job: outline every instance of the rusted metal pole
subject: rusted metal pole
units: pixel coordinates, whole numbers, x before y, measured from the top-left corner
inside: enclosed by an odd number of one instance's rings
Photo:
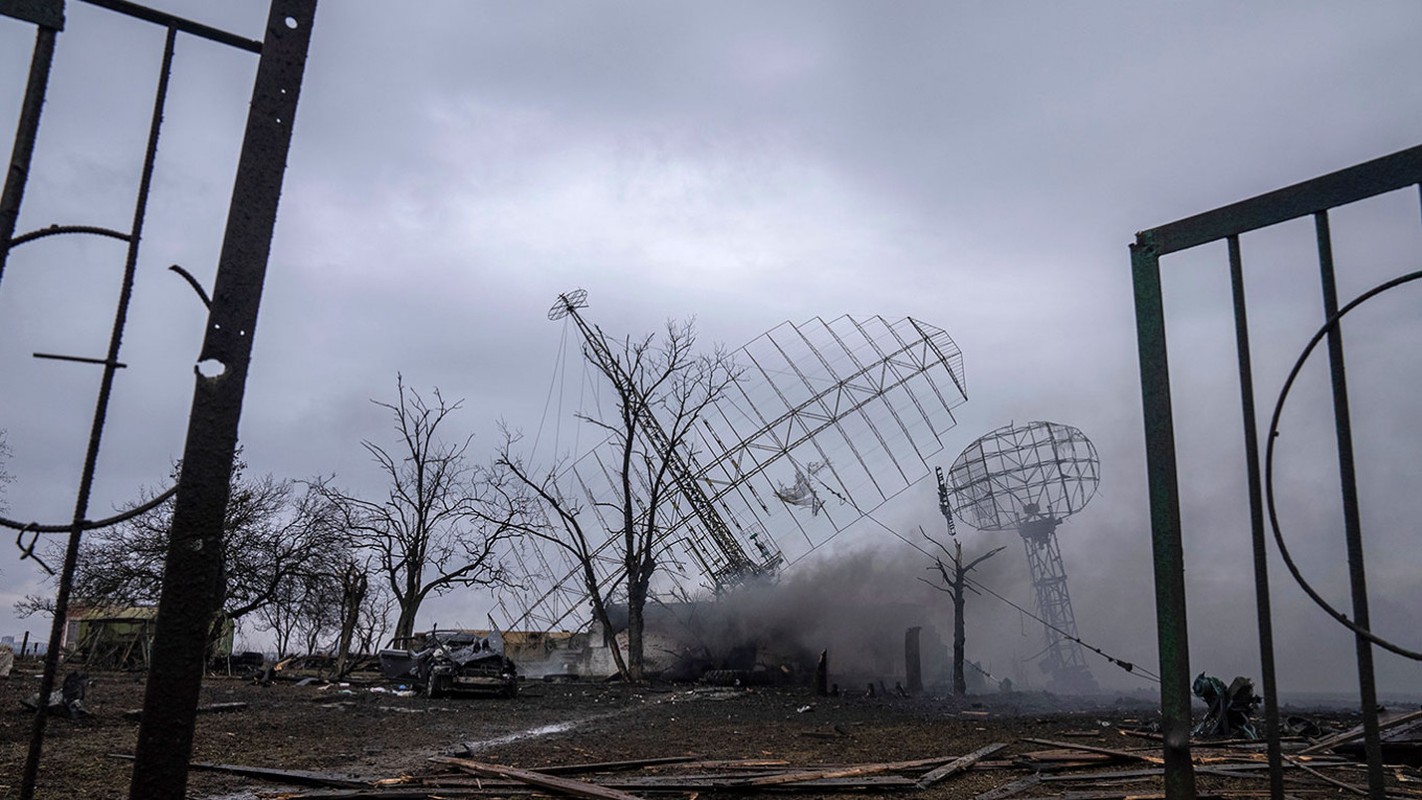
[[[1131,248],[1146,447],[1161,682],[1161,704],[1166,796],[1171,800],[1192,800],[1197,796],[1189,743],[1191,712],[1188,639],[1177,471],[1158,249],[1145,233]]]
[[[128,246],[119,300],[116,309],[97,399],[74,511],[57,588],[48,650],[45,657],[40,686],[41,705],[34,718],[30,746],[22,774],[20,792],[21,800],[30,800],[34,795],[47,717],[44,709],[55,686],[60,650],[81,540],[85,528],[109,404],[117,370],[121,365],[118,360],[136,273],[137,262],[149,192],[151,187],[174,53],[175,31],[170,29],[167,36],[152,113],[148,138],[130,231],[127,236]]]
[[[1347,553],[1354,620],[1361,629],[1371,629],[1361,528],[1361,517],[1357,483],[1341,323],[1337,323],[1328,331],[1327,340]],[[1372,643],[1365,635],[1355,633],[1355,641],[1365,750],[1370,797],[1382,800],[1385,790]],[[1336,318],[1339,307],[1327,210],[1314,214],[1325,320]]]
[[[199,692],[203,676],[210,625],[219,609],[223,582],[222,535],[245,385],[273,231],[317,0],[272,0],[228,216],[204,342],[201,349],[172,525],[130,791],[133,800],[179,800],[184,796]]]
[[[1255,577],[1256,609],[1260,650],[1261,682],[1265,703],[1266,741],[1271,798],[1282,798],[1284,794],[1280,720],[1277,696],[1276,670],[1268,573],[1268,560],[1257,424],[1244,276],[1239,237],[1231,234],[1227,241],[1236,332],[1237,356],[1241,390],[1241,402],[1250,510],[1252,551]]]

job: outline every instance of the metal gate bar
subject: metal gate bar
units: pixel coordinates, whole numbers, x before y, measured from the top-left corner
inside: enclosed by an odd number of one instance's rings
[[[184,791],[197,691],[201,678],[207,624],[216,612],[221,578],[220,535],[248,359],[316,0],[272,0],[263,43],[123,0],[81,1],[166,27],[165,47],[131,227],[127,233],[91,226],[53,226],[20,236],[14,235],[34,149],[57,36],[64,25],[64,0],[0,0],[0,14],[39,26],[10,163],[0,201],[0,277],[11,249],[54,234],[82,233],[107,236],[127,242],[123,280],[105,359],[35,353],[36,357],[101,364],[104,368],[71,525],[3,524],[25,531],[64,530],[68,535],[41,684],[41,698],[52,692],[82,532],[141,512],[139,508],[98,524],[86,519],[103,431],[131,297],[177,34],[181,32],[261,55],[217,276],[201,358],[215,360],[228,367],[224,376],[198,379],[174,515],[174,533],[200,536],[209,546],[199,556],[173,559],[174,542],[189,550],[192,540],[178,534],[170,544],[164,584],[132,790],[134,797],[181,797]],[[34,796],[47,717],[42,704],[34,718],[30,745],[20,782],[20,800]],[[190,276],[179,270],[206,301],[206,295]],[[181,621],[201,617],[196,628]]]
[[[1265,512],[1260,490],[1260,465],[1239,235],[1308,215],[1314,215],[1326,322],[1334,320],[1338,307],[1327,210],[1413,185],[1422,185],[1422,145],[1275,191],[1138,233],[1131,250],[1146,446],[1155,578],[1167,797],[1194,798],[1195,784],[1189,749],[1190,715],[1188,639],[1181,539],[1179,491],[1160,268],[1160,257],[1222,239],[1228,241],[1246,453],[1263,688],[1265,694],[1271,795],[1283,797],[1276,683],[1263,521]],[[1327,335],[1354,618],[1361,629],[1368,630],[1368,606],[1341,330],[1335,320]],[[1370,796],[1381,799],[1384,795],[1371,641],[1355,632]]]

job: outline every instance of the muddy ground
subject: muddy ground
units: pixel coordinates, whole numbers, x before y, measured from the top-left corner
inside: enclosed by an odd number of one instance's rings
[[[480,760],[528,768],[564,764],[697,754],[712,759],[777,758],[799,765],[897,761],[966,753],[991,742],[1009,743],[1002,756],[1042,749],[1021,738],[1064,739],[1113,748],[1152,747],[1150,740],[1121,735],[1117,726],[1148,726],[1158,714],[1139,698],[1100,697],[1071,709],[1049,695],[1019,693],[986,695],[959,701],[932,693],[906,699],[897,695],[816,697],[809,687],[716,688],[681,685],[527,683],[518,699],[402,697],[364,685],[256,685],[235,678],[210,678],[203,687],[202,703],[247,703],[243,709],[199,716],[194,760],[338,773],[371,780],[436,770],[427,760],[431,755],[471,753]],[[50,719],[42,764],[39,798],[126,798],[130,764],[109,755],[132,753],[139,725],[123,713],[141,706],[143,685],[140,673],[95,673],[85,702],[92,715],[83,720]],[[19,704],[22,696],[35,692],[34,668],[23,668],[0,682],[0,798],[16,797],[32,720]],[[1022,767],[975,769],[931,789],[910,793],[913,798],[968,798],[1023,776]],[[274,797],[280,785],[207,772],[193,772],[188,789],[192,797]],[[1158,791],[1159,780],[1135,785],[1140,792]],[[1242,791],[1268,788],[1262,781],[1243,786]]]

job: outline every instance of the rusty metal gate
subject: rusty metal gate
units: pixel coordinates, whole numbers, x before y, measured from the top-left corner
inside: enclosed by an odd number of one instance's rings
[[[86,0],[82,2],[166,28],[166,39],[131,228],[126,231],[88,225],[53,225],[15,236],[58,38],[65,26],[65,0],[0,0],[0,16],[36,26],[36,37],[15,139],[0,201],[0,275],[13,248],[60,234],[105,236],[128,244],[122,286],[105,358],[44,354],[35,356],[99,365],[104,368],[73,518],[69,524],[44,525],[0,519],[0,526],[20,529],[18,543],[25,557],[34,557],[35,535],[52,532],[69,534],[54,604],[51,634],[40,687],[44,698],[53,688],[79,541],[84,532],[128,518],[176,495],[150,665],[130,791],[134,798],[182,798],[184,794],[208,629],[220,605],[222,521],[227,503],[243,395],[272,236],[317,0],[271,0],[262,41],[253,40],[125,0]],[[107,520],[88,520],[90,494],[115,374],[133,285],[175,49],[179,33],[260,55],[211,298],[190,275],[180,270],[208,306],[209,315],[201,348],[178,486],[147,504]],[[47,717],[42,704],[34,716],[30,746],[20,783],[20,800],[34,797]]]
[[[1337,293],[1329,210],[1368,198],[1422,184],[1422,150],[1419,146],[1139,233],[1131,249],[1146,445],[1162,688],[1161,693],[1167,797],[1194,798],[1196,785],[1190,755],[1190,674],[1181,532],[1180,496],[1161,275],[1161,257],[1220,240],[1227,242],[1242,415],[1271,796],[1283,798],[1283,769],[1265,538],[1271,530],[1287,567],[1316,604],[1355,634],[1369,796],[1382,800],[1384,790],[1373,654],[1376,646],[1419,661],[1422,655],[1391,643],[1371,631],[1342,332],[1343,317],[1369,299],[1422,277],[1422,271],[1404,274],[1376,286],[1341,306]],[[1272,487],[1274,441],[1283,404],[1309,354],[1322,342],[1327,350],[1352,607],[1350,615],[1333,609],[1303,579],[1282,543]],[[1240,235],[1306,217],[1313,217],[1323,300],[1321,327],[1307,344],[1284,384],[1260,455]]]

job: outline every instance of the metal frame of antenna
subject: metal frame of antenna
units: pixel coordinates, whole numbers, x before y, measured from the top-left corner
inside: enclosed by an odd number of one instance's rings
[[[1024,542],[1038,614],[1043,622],[1045,645],[1039,665],[1050,677],[1050,686],[1064,691],[1087,692],[1097,687],[1077,638],[1077,626],[1067,587],[1067,579],[1056,534],[1059,524],[1088,504],[1099,484],[1099,461],[1093,445],[1079,429],[1057,423],[1038,421],[1019,426],[1006,426],[987,433],[966,447],[949,470],[951,494],[959,499],[958,516],[969,524],[983,531],[1016,530]]]
[[[771,559],[764,563],[758,563],[750,559],[694,476],[686,455],[672,444],[660,422],[645,401],[640,403],[640,430],[654,453],[664,453],[670,462],[669,470],[674,483],[691,508],[691,512],[700,523],[724,563],[712,571],[712,576],[718,586],[748,577],[771,574],[778,564],[778,559]],[[571,318],[582,335],[588,356],[614,384],[620,397],[639,398],[639,389],[607,346],[605,336],[600,329],[588,324],[576,310],[586,306],[586,290],[579,290],[559,296],[559,301],[549,312],[549,319]]]
[[[661,534],[663,578],[674,583],[724,589],[749,576],[768,576],[808,554],[930,472],[925,459],[943,448],[943,435],[957,423],[951,411],[966,400],[962,354],[944,330],[907,317],[891,323],[881,317],[853,318],[845,316],[827,322],[819,317],[798,325],[787,322],[765,333],[732,356],[745,370],[728,395],[699,420],[695,440],[680,456],[691,491],[675,493],[660,512],[669,522]],[[500,604],[514,627],[554,628],[584,608],[580,566],[565,563],[560,569],[542,553],[521,559],[545,570],[551,584],[539,593],[508,597]],[[594,513],[600,512],[596,499],[612,470],[594,449],[572,463],[564,477],[578,482]],[[584,338],[601,339],[601,333],[575,312],[585,306],[586,293],[580,290],[562,295],[549,314],[550,319],[573,318]],[[595,552],[604,586],[615,585],[621,573],[610,541]]]

